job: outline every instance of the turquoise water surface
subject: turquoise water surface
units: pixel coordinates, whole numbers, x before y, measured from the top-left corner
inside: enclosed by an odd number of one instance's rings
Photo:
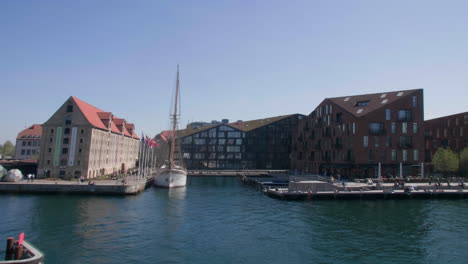
[[[0,194],[0,236],[4,242],[6,238],[24,231],[28,240],[40,248],[46,255],[46,263],[399,263],[468,263],[468,200],[406,200],[384,201],[328,201],[290,202],[271,199],[251,188],[243,185],[235,177],[189,177],[187,188],[170,190],[151,188],[136,196],[34,195]],[[4,245],[0,245],[3,257]]]

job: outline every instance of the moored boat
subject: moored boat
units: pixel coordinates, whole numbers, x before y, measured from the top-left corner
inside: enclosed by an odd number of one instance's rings
[[[176,87],[175,96],[174,111],[171,116],[172,122],[172,137],[170,140],[170,144],[169,159],[167,165],[163,165],[160,169],[153,182],[155,186],[162,187],[170,188],[177,187],[183,187],[186,185],[187,171],[184,166],[182,157],[178,157],[176,161],[175,153],[177,133],[178,108],[179,98],[179,68],[177,68],[177,72]]]

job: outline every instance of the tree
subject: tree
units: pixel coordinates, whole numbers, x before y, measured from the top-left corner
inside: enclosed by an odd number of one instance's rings
[[[459,161],[458,157],[454,152],[449,149],[443,148],[438,148],[433,157],[432,161],[435,171],[442,172],[444,176],[447,176],[447,174],[456,172],[459,168]]]
[[[15,152],[15,147],[13,143],[9,140],[8,140],[3,144],[2,153],[5,156],[13,156]]]
[[[463,177],[468,177],[468,146],[461,151],[459,156],[460,172]]]

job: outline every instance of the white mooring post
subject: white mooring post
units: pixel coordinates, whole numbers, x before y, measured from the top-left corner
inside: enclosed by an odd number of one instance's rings
[[[403,178],[403,167],[401,161],[400,164],[400,178]]]
[[[424,162],[421,162],[421,177],[424,178],[425,177],[424,174]]]
[[[378,166],[378,181],[381,182],[381,164],[379,161]]]

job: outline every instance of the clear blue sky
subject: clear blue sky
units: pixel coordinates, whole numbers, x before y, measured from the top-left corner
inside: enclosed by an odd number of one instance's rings
[[[154,134],[168,128],[170,102],[175,82],[176,65],[181,64],[182,112],[181,127],[189,121],[231,119],[247,120],[293,113],[307,114],[326,97],[407,89],[425,88],[425,119],[468,111],[468,1],[406,1],[354,1],[350,0],[302,1],[267,0],[205,1],[164,0],[132,1],[35,1],[1,0],[0,5],[0,58],[1,120],[0,143],[13,138],[26,125],[45,122],[66,99],[72,95],[136,124],[137,131]]]

